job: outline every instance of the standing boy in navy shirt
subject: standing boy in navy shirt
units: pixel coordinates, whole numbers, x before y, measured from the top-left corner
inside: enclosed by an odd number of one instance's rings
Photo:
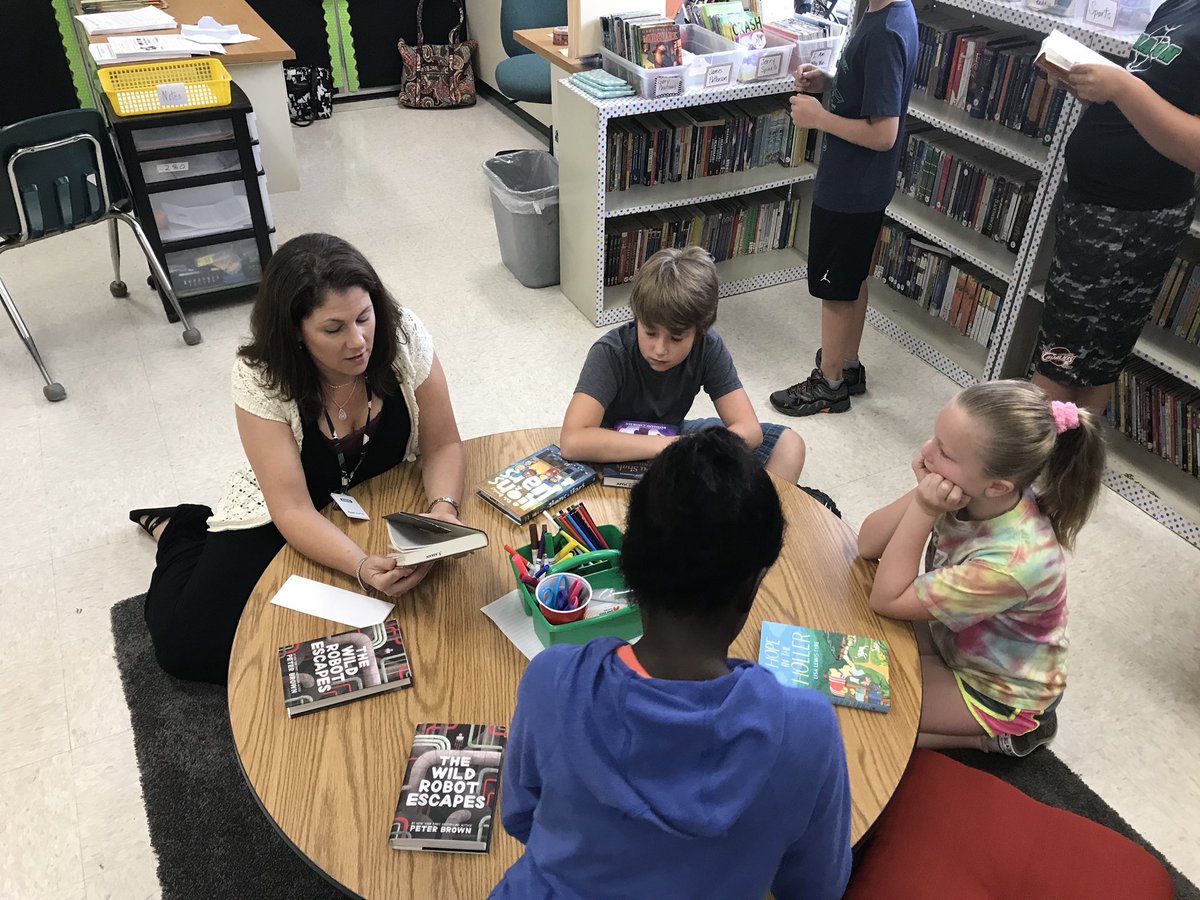
[[[778,411],[794,416],[850,410],[850,395],[866,392],[866,375],[858,357],[867,308],[866,280],[887,205],[895,192],[903,133],[918,51],[917,21],[911,0],[871,0],[859,16],[842,53],[832,83],[818,68],[806,64],[797,71],[797,86],[803,93],[791,97],[791,118],[797,127],[817,129],[826,133],[811,210],[808,264],[808,292],[822,301],[821,345],[812,374],[805,380],[770,395],[770,402]],[[829,87],[828,109],[808,93],[822,93]]]
[[[784,521],[775,487],[739,437],[723,429],[709,429],[675,442],[659,455],[631,494],[622,555],[623,574],[640,607],[644,633],[635,647],[615,638],[598,638],[583,646],[553,645],[532,659],[520,683],[502,775],[501,811],[504,828],[526,846],[492,894],[492,898],[587,898],[712,898],[722,900],[762,900],[769,887],[778,900],[834,900],[841,897],[850,874],[849,791],[844,750],[834,711],[822,694],[781,685],[769,670],[726,654],[745,624],[762,579],[781,551]]]

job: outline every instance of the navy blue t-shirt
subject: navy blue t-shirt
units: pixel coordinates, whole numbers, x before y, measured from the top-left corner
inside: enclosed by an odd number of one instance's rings
[[[889,151],[876,151],[826,134],[814,194],[815,204],[836,212],[864,213],[881,211],[888,205],[896,188],[896,176],[903,145],[904,121],[908,107],[919,47],[916,15],[910,0],[895,0],[880,11],[865,13],[845,45],[826,102],[829,111],[844,118],[900,117],[897,140]]]

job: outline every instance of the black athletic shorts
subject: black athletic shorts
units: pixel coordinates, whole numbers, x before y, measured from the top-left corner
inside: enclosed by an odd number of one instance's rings
[[[1065,200],[1057,214],[1055,254],[1046,287],[1046,305],[1034,360],[1037,371],[1056,383],[1074,387],[1101,386],[1115,382],[1136,343],[1160,293],[1166,275],[1191,222],[1194,200],[1175,208],[1134,212],[1100,205]]]
[[[811,295],[823,300],[838,301],[855,301],[868,274],[884,218],[884,211],[865,213],[847,213],[828,210],[813,203],[811,211],[808,256],[808,289]]]

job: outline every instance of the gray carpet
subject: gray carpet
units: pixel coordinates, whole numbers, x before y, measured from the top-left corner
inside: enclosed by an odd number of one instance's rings
[[[343,896],[306,864],[279,835],[248,788],[237,761],[230,731],[224,687],[182,682],[160,671],[142,618],[143,596],[120,601],[112,609],[112,626],[125,695],[130,711],[151,839],[159,860],[158,874],[165,900],[213,896],[278,900]],[[1200,892],[1053,754],[1045,749],[1024,760],[960,751],[948,753],[953,758],[1003,779],[1037,800],[1096,821],[1145,847],[1165,865],[1174,879],[1177,900],[1200,900]]]

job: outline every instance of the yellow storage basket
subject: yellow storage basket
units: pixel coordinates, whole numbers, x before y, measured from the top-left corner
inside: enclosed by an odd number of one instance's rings
[[[103,67],[97,71],[100,83],[118,115],[129,116],[181,111],[229,105],[231,97],[231,77],[221,62],[211,58],[195,58],[122,66]]]

